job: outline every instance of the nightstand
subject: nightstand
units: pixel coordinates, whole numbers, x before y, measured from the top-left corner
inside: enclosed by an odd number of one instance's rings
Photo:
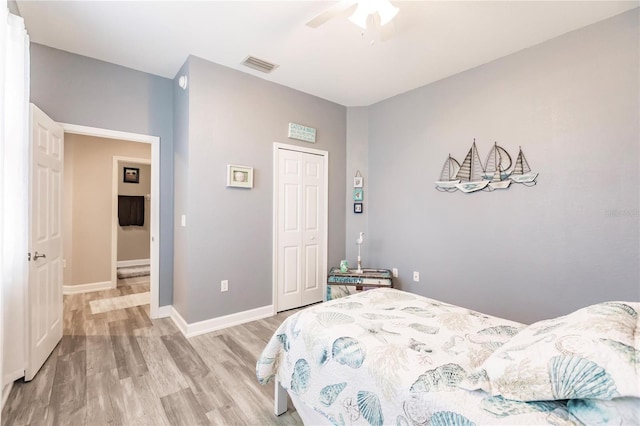
[[[383,287],[392,288],[393,284],[391,271],[387,269],[378,269],[364,268],[362,273],[356,273],[355,269],[350,269],[347,273],[342,273],[338,267],[332,267],[328,275],[327,282],[327,296],[326,300],[331,300],[350,295],[360,291]]]

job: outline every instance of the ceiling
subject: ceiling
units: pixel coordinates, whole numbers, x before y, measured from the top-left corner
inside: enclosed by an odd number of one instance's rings
[[[379,33],[373,30],[364,32],[341,15],[314,30],[304,23],[338,2],[314,1],[27,1],[17,1],[32,41],[56,48],[173,79],[190,54],[347,106],[365,106],[469,69],[639,6],[638,0],[632,1],[392,1],[401,10],[393,21],[395,35],[389,41],[381,41]],[[248,54],[280,65],[270,75],[240,65]]]

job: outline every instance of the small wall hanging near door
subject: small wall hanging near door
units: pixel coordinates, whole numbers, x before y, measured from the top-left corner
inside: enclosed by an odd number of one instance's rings
[[[227,187],[252,188],[253,186],[253,169],[252,167],[233,165],[227,165]]]
[[[353,188],[354,186],[353,195],[353,200],[355,201],[354,206],[354,213],[359,214],[363,212],[363,204],[362,202],[364,198],[363,184],[364,186],[363,178],[359,170],[358,170],[353,180]]]
[[[126,183],[133,183],[138,184],[140,180],[139,171],[140,169],[138,168],[124,167],[123,174],[123,182]]]

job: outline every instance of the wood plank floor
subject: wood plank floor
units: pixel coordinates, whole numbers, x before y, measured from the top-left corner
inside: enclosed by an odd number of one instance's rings
[[[267,340],[279,325],[291,312],[282,313],[274,317],[187,339],[178,330],[170,319],[149,320],[149,304],[92,314],[90,301],[149,291],[148,276],[119,280],[117,289],[64,297],[64,337],[32,382],[25,383],[21,379],[15,383],[2,413],[2,425],[254,425],[303,425],[301,420],[291,405],[288,412],[278,417],[273,416],[273,385],[260,386],[255,376],[256,361]]]

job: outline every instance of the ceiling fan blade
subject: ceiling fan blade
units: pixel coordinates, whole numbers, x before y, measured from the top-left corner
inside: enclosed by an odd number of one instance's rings
[[[306,23],[306,25],[312,28],[317,28],[335,17],[347,12],[351,9],[355,9],[356,3],[357,5],[357,0],[343,0],[318,15]]]
[[[388,41],[396,35],[396,28],[395,23],[391,21],[384,25],[380,25],[380,17],[378,13],[376,13],[370,16],[368,24],[368,28],[371,28],[370,35],[372,35],[375,40],[382,42]]]

